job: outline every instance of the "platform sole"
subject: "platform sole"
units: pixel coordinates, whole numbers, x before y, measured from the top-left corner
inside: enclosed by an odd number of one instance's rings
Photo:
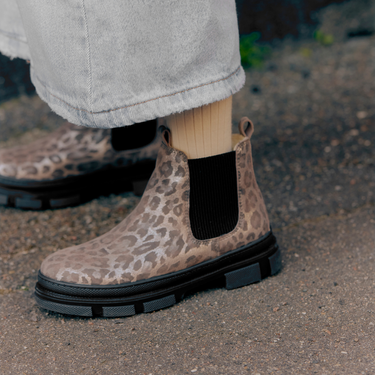
[[[142,195],[155,166],[155,161],[150,160],[125,167],[115,168],[93,172],[87,175],[75,176],[53,181],[29,181],[25,180],[13,181],[11,179],[0,177],[0,205],[29,210],[39,210],[63,208],[77,205],[86,202],[103,195],[116,194],[128,191],[132,191],[137,195]]]
[[[134,315],[140,313],[146,313],[169,307],[181,301],[188,293],[210,287],[224,287],[229,290],[241,287],[258,282],[267,277],[276,274],[281,268],[281,254],[275,238],[271,232],[259,240],[212,260],[201,263],[188,269],[137,282],[110,286],[80,285],[56,281],[48,278],[39,273],[38,280],[35,291],[35,298],[40,307],[57,313],[87,317],[122,317]]]

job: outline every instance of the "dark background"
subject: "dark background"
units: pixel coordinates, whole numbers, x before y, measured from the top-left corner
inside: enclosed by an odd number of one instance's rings
[[[239,26],[241,34],[247,34],[256,31],[261,32],[263,41],[271,41],[275,39],[281,39],[288,35],[296,37],[305,37],[311,35],[317,25],[317,21],[314,17],[314,12],[321,8],[333,3],[341,3],[345,0],[263,0],[236,0],[239,17]]]
[[[343,2],[343,0],[240,0],[236,0],[238,9],[240,33],[247,34],[256,31],[260,32],[262,41],[269,42],[281,39],[288,35],[295,38],[306,37],[311,37],[313,31],[317,26],[317,22],[314,18],[314,11],[315,11],[329,4]],[[24,60],[18,59],[10,59],[0,54],[0,103],[14,97],[24,94],[28,95],[33,94],[35,90],[30,80],[28,64]]]

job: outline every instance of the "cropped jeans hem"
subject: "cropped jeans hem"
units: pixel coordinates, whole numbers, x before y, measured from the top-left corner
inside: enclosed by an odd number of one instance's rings
[[[28,45],[26,39],[19,35],[7,33],[6,31],[0,29],[0,50],[2,54],[11,58],[11,59],[16,58],[21,58],[26,60],[30,60],[30,55]]]
[[[40,97],[50,106],[52,110],[70,122],[88,127],[111,128],[120,127],[167,116],[171,114],[180,112],[205,105],[225,99],[239,91],[243,86],[245,82],[245,73],[241,65],[235,71],[222,78],[214,78],[198,85],[157,97],[148,99],[141,102],[128,104],[126,103],[121,107],[108,109],[100,111],[92,111],[82,108],[77,108],[69,98],[62,98],[57,94],[53,93],[37,76],[34,70],[31,67],[31,76],[37,92]]]

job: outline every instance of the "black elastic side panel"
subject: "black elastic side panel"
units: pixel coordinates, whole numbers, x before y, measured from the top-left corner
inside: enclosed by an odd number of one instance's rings
[[[116,151],[120,151],[134,149],[146,146],[153,141],[156,135],[157,125],[157,119],[141,123],[139,123],[134,125],[111,129],[111,142],[113,147]]]
[[[206,158],[188,160],[190,175],[190,218],[191,226],[194,237],[201,240],[208,239],[220,236],[233,230],[238,222],[238,202],[235,151]]]

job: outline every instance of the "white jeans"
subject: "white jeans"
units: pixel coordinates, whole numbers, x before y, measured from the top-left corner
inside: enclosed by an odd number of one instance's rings
[[[30,60],[32,81],[39,95],[58,114],[75,124],[93,127],[110,128],[123,126],[169,115],[226,98],[238,91],[244,85],[245,75],[240,63],[238,30],[235,0],[22,0],[0,0],[0,51],[6,55]]]

